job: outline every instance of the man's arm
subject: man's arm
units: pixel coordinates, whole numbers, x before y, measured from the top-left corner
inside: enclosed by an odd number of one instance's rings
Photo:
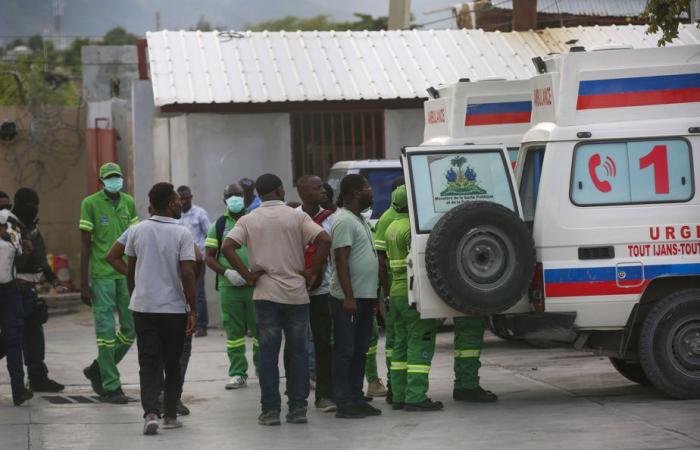
[[[246,266],[235,251],[241,247],[239,243],[229,237],[225,237],[221,250],[222,253],[229,262],[234,270],[235,270],[247,281],[249,285],[254,286],[261,273],[259,272],[252,273]]]
[[[121,274],[126,275],[128,274],[128,269],[127,264],[123,259],[125,252],[125,246],[117,241],[111,248],[106,257],[107,262],[118,272]]]
[[[80,260],[81,264],[80,272],[81,276],[81,299],[84,304],[91,306],[92,302],[92,296],[89,284],[89,265],[91,249],[91,233],[83,230],[81,230],[81,256]]]
[[[192,334],[196,326],[197,319],[196,298],[196,284],[195,261],[189,261],[185,260],[180,262],[181,280],[188,308],[186,333],[188,336]]]
[[[217,249],[208,247],[206,250],[206,263],[209,268],[219,275],[223,276],[226,270],[224,266],[220,264],[217,258]]]
[[[136,256],[128,256],[127,271],[126,275],[127,277],[127,285],[130,296],[133,292],[135,287],[135,274],[137,258]]]
[[[349,259],[351,251],[351,247],[349,245],[344,247],[335,248],[335,261],[338,278],[342,290],[344,294],[344,299],[343,308],[346,314],[353,316],[357,310],[356,302],[352,288],[351,277],[349,267]]]
[[[382,287],[382,294],[385,298],[389,296],[390,288],[388,273],[387,260],[387,256],[385,251],[378,250],[377,253],[378,259],[379,275],[378,273],[381,289]]]
[[[324,268],[327,262],[331,245],[331,239],[327,232],[323,231],[317,235],[313,242],[316,247],[316,251],[312,265],[308,273],[305,273],[309,290],[317,289],[323,280],[324,272]]]

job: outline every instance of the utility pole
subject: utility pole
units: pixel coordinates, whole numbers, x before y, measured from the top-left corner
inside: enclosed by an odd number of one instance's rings
[[[156,11],[155,16],[155,31],[160,31],[161,29],[161,24],[160,11]]]
[[[691,0],[690,5],[690,15],[691,23],[696,23],[694,22],[700,21],[700,0]]]
[[[520,31],[537,30],[537,0],[513,0],[513,8],[512,25],[513,31]]]
[[[390,0],[389,7],[388,30],[395,30],[408,29],[410,24],[410,0]]]

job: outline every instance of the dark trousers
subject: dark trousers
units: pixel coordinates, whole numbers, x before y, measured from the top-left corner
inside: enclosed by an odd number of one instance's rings
[[[208,325],[208,312],[206,294],[205,283],[205,279],[206,267],[202,267],[201,273],[199,275],[196,282],[196,304],[197,308],[198,320],[197,327],[202,328],[206,328]]]
[[[184,385],[184,383],[186,374],[191,354],[192,346],[192,335],[188,336],[185,336],[182,353],[180,358],[181,378]]]
[[[43,326],[41,322],[35,313],[35,302],[37,298],[36,291],[33,284],[21,282],[18,282],[19,292],[22,298],[25,319],[24,323],[23,340],[23,348],[24,362],[27,368],[27,374],[30,382],[38,383],[46,379],[48,375],[48,370],[45,364],[45,340]]]
[[[329,293],[310,297],[310,319],[315,355],[316,390],[315,395],[316,402],[324,398],[329,399],[333,399],[332,370],[332,347],[331,342],[332,324],[329,307]]]
[[[24,316],[22,301],[21,297],[15,286],[0,286],[0,340],[2,347],[1,353],[6,356],[12,391],[16,392],[22,389],[24,385],[24,373],[22,353],[22,347]]]
[[[176,417],[177,405],[180,400],[182,389],[181,367],[180,362],[185,338],[186,324],[186,314],[147,313],[133,312],[137,341],[141,395],[141,402],[145,414],[154,413],[160,416],[160,403],[158,398],[162,389],[164,393],[164,417]]]
[[[334,342],[332,375],[333,381],[334,399],[337,406],[341,407],[364,403],[363,387],[366,357],[370,342],[373,319],[373,303],[376,299],[356,299],[357,305],[357,313],[352,317],[345,313],[342,307],[344,301],[331,296],[329,302],[330,313],[333,320]]]
[[[285,339],[285,348],[289,356],[287,374],[287,386],[288,405],[290,409],[306,407],[309,390],[309,382],[307,340],[307,336],[309,324],[309,305],[288,305],[265,300],[254,300],[254,309],[259,341],[259,375],[261,390],[261,404],[263,412],[281,410],[281,399],[279,391],[279,356],[283,332]]]

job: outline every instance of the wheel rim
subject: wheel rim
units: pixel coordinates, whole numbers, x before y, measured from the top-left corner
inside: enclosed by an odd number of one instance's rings
[[[509,274],[513,266],[510,255],[514,254],[514,249],[508,238],[502,231],[492,227],[483,226],[472,230],[464,235],[460,240],[457,247],[457,265],[462,278],[474,287],[483,288],[490,288],[502,281],[505,275]]]
[[[691,316],[676,323],[669,335],[669,344],[674,355],[673,362],[680,369],[685,372],[696,372],[691,375],[697,376],[700,369],[700,316]]]

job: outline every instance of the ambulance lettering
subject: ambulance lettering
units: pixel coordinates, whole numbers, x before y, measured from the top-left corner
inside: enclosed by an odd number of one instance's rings
[[[428,115],[427,120],[428,124],[446,123],[445,114],[445,110],[446,109],[442,108],[441,109],[428,111]]]

